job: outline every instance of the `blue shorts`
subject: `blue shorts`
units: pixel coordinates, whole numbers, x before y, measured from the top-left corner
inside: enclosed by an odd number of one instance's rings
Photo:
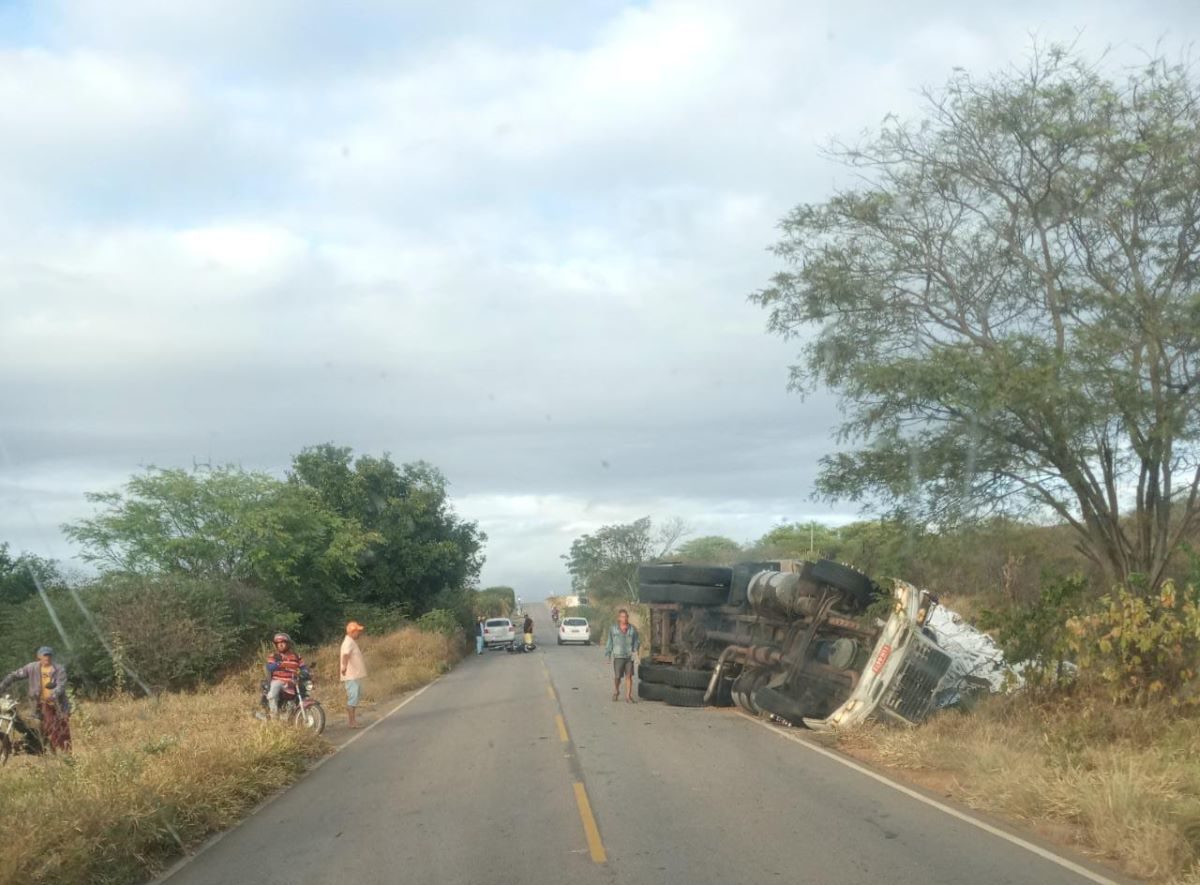
[[[354,679],[348,679],[343,682],[347,695],[347,707],[358,707],[361,684],[360,680]]]

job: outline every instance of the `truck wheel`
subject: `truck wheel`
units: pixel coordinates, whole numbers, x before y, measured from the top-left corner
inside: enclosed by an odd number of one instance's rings
[[[640,584],[639,589],[639,600],[644,603],[678,603],[694,605],[724,605],[729,597],[728,587],[675,583],[673,584]]]
[[[712,672],[703,670],[689,669],[668,668],[662,681],[669,686],[686,689],[699,689],[706,690],[711,680]]]
[[[819,560],[811,566],[808,576],[811,581],[826,584],[843,592],[848,600],[861,609],[868,607],[880,593],[879,587],[866,575],[852,568],[830,560]]]
[[[712,671],[676,667],[668,665],[649,663],[642,663],[638,670],[640,680],[644,682],[664,685],[672,687],[690,689],[706,689],[711,679]]]
[[[641,682],[646,683],[665,684],[665,672],[674,668],[665,665],[647,662],[642,662],[638,668],[638,677]]]
[[[808,713],[797,701],[774,688],[762,687],[754,691],[752,700],[755,706],[764,711],[779,717],[794,725],[802,725],[802,719]]]
[[[704,696],[705,692],[700,690],[672,687],[664,687],[666,704],[674,706],[687,707],[701,707],[705,706]]]
[[[691,584],[703,586],[717,586],[729,588],[732,577],[732,569],[728,567],[705,566],[678,564],[665,564],[661,565],[643,565],[638,567],[637,573],[639,584]]]
[[[734,705],[732,694],[732,686],[733,680],[726,678],[721,678],[718,683],[713,699],[714,706],[723,707],[730,707]]]
[[[761,711],[754,701],[754,692],[760,686],[766,685],[770,680],[773,674],[769,669],[759,668],[743,669],[741,674],[735,679],[732,688],[732,695],[735,703],[748,713],[755,716],[761,715]]]
[[[638,687],[638,696],[642,699],[652,701],[663,701],[665,697],[665,693],[669,690],[667,686],[655,683],[639,682]]]
[[[779,571],[781,563],[777,561],[765,561],[761,562],[744,562],[735,564],[732,569],[731,591],[729,596],[728,605],[741,606],[747,601],[747,592],[751,578],[760,571]]]

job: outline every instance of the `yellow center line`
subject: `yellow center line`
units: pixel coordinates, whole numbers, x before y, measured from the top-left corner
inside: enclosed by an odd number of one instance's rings
[[[576,781],[573,786],[580,816],[582,821],[591,858],[596,864],[606,863],[606,853],[593,815],[584,784]]]
[[[553,688],[551,685],[547,685],[547,691],[549,697],[552,701],[556,699],[555,693]]]
[[[569,737],[566,729],[565,722],[561,714],[555,714],[555,720],[559,736],[561,742],[565,743],[569,741]]]

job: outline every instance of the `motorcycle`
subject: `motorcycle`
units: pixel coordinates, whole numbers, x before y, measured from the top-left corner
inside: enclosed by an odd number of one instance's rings
[[[523,653],[535,651],[536,647],[536,643],[527,643],[522,640],[515,640],[505,648],[510,653]]]
[[[285,684],[278,701],[278,715],[281,720],[293,725],[310,729],[317,735],[323,734],[326,724],[326,715],[321,703],[311,696],[313,688],[313,678],[308,671],[302,670],[298,678],[289,684]],[[260,704],[262,709],[256,713],[256,718],[263,720],[270,720],[269,703],[267,693],[272,680],[264,680],[261,687]]]
[[[0,765],[6,763],[9,757],[20,751],[30,755],[43,755],[45,750],[39,731],[25,723],[18,710],[18,702],[9,695],[4,695],[0,700]]]

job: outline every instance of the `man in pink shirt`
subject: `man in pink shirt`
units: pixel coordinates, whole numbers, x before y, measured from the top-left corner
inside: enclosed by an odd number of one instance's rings
[[[358,705],[361,687],[361,680],[367,675],[362,653],[356,640],[363,632],[365,628],[356,621],[350,621],[346,627],[346,635],[341,646],[340,657],[340,674],[347,693],[347,705],[348,725],[352,730],[359,727],[356,721],[356,709]]]

